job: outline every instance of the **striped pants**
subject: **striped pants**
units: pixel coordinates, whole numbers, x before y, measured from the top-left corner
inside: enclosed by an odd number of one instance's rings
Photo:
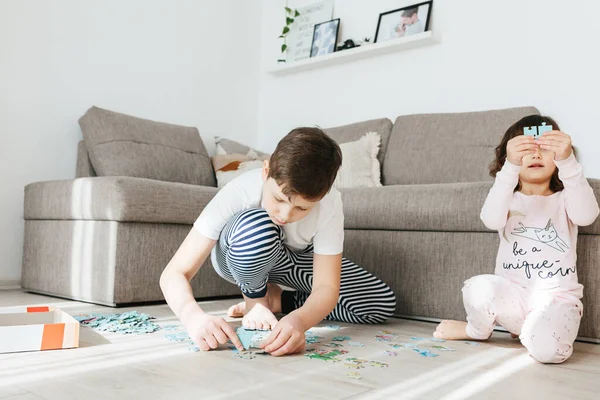
[[[250,298],[265,297],[267,290],[267,282],[279,284],[295,289],[295,291],[284,291],[282,295],[282,312],[288,313],[302,306],[311,293],[313,277],[313,250],[312,245],[300,252],[294,252],[284,245],[284,233],[282,228],[272,222],[264,209],[249,209],[238,214],[230,220],[223,230],[213,253],[214,266],[217,273],[226,280],[239,286],[244,295]],[[344,258],[342,264],[339,301],[326,319],[352,323],[378,323],[383,322],[394,313],[396,302],[395,295],[387,285],[371,274],[350,261]]]

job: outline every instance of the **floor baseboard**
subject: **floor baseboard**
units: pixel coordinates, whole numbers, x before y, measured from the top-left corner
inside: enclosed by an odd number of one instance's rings
[[[21,287],[21,282],[19,279],[5,280],[0,279],[0,290],[9,290],[20,289]]]

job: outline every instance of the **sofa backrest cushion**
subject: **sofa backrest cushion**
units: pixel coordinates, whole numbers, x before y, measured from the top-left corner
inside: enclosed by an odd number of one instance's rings
[[[197,129],[192,127],[187,127],[152,121],[110,111],[93,106],[79,120],[85,143],[94,169],[99,176],[127,176],[207,186],[216,186],[214,171],[208,154]]]
[[[394,123],[384,160],[382,179],[386,185],[413,184],[424,184],[485,181],[493,179],[489,176],[489,166],[494,158],[494,149],[500,142],[506,130],[514,123],[525,116],[540,113],[534,106],[474,112],[406,115],[398,117]]]

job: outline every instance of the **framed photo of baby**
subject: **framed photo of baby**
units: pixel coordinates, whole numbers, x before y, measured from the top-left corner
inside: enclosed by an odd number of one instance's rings
[[[416,34],[429,30],[429,22],[433,0],[382,13],[379,16],[377,28],[375,36],[375,43]]]
[[[338,18],[333,20],[321,23],[315,25],[313,35],[310,57],[314,57],[335,52],[340,23],[340,19]]]

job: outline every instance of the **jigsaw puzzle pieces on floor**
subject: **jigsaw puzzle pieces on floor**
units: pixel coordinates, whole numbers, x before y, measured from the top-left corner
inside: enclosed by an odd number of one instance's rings
[[[260,348],[260,345],[268,338],[272,331],[270,330],[247,329],[243,327],[239,327],[236,331],[237,336],[239,337],[240,341],[245,349],[247,350],[251,348]]]
[[[160,330],[160,326],[150,321],[156,318],[143,313],[141,314],[136,311],[132,311],[118,314],[96,314],[75,316],[74,318],[83,325],[97,330],[125,334],[145,334],[154,332]]]

